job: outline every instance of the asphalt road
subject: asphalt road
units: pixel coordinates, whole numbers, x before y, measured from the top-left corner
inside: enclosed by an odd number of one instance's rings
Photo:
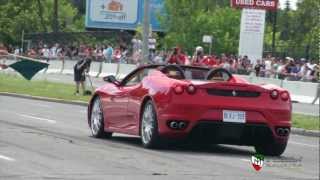
[[[285,153],[279,158],[265,157],[265,165],[260,172],[256,172],[251,165],[251,156],[254,152],[252,147],[217,145],[207,148],[184,146],[159,150],[148,150],[141,147],[140,140],[136,137],[115,134],[111,140],[103,139],[96,139],[91,137],[86,120],[86,107],[54,103],[0,96],[0,180],[28,179],[32,180],[45,179],[81,179],[85,180],[120,179],[140,180],[161,179],[206,179],[210,180],[217,179],[231,180],[238,179],[319,179],[319,138],[292,135]],[[290,159],[296,162],[283,162]]]

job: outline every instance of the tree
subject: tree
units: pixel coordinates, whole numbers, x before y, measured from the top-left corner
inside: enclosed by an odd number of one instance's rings
[[[319,15],[320,4],[318,0],[303,0],[297,4],[297,10],[295,13],[294,18],[296,19],[293,36],[294,42],[301,45],[301,46],[305,47],[305,52],[306,56],[311,56],[315,58],[319,58],[319,36],[320,32]],[[311,49],[313,49],[312,53]]]
[[[21,33],[23,29],[25,33],[46,32],[52,32],[53,12],[53,7],[54,3],[53,0],[2,0],[0,7],[0,40],[7,44],[17,44],[21,38]],[[69,0],[59,0],[59,27],[62,32],[84,31],[84,20],[83,16],[77,16],[78,12],[76,8],[71,4]]]
[[[303,57],[306,58],[319,58],[319,36],[320,32],[319,19],[318,9],[320,8],[319,1],[315,0],[301,0],[303,1],[298,1],[297,10],[290,9],[290,1],[287,1],[285,9],[281,10],[279,8],[278,13],[276,39],[276,50],[279,54],[277,55],[288,56],[299,58]],[[272,25],[267,16],[267,23],[265,37],[265,49],[269,50],[271,46]]]
[[[164,41],[165,46],[168,48],[178,45],[191,54],[196,46],[203,45],[202,40],[202,35],[212,35],[214,38],[214,53],[220,54],[221,53],[236,53],[238,46],[240,26],[240,11],[225,6],[226,0],[219,1],[197,0],[198,1],[188,0],[179,0],[175,1],[171,0],[166,0],[165,4],[167,16],[161,18],[162,26],[166,28],[167,32]]]

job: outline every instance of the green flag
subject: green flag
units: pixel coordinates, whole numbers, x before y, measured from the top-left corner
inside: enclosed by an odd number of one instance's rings
[[[48,67],[49,65],[50,64],[38,61],[30,60],[26,59],[22,59],[22,60],[17,62],[10,65],[8,66],[10,67],[21,74],[22,76],[28,80],[31,80],[35,74],[36,74],[43,69]]]

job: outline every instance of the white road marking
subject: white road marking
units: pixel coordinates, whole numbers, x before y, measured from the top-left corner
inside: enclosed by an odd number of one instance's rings
[[[9,161],[15,161],[15,159],[5,156],[0,154],[0,159],[1,159]]]
[[[241,161],[250,162],[252,162],[250,160],[246,159],[240,159]]]
[[[21,114],[18,115],[26,118],[37,119],[35,120],[45,121],[49,123],[55,124],[57,122],[54,120],[43,118],[33,116]]]
[[[79,112],[84,113],[85,113],[86,115],[87,111],[88,110],[83,110]]]
[[[314,145],[302,143],[297,142],[293,141],[289,141],[289,143],[297,145],[310,147],[315,148],[319,148],[319,146],[318,145]]]
[[[50,105],[40,104],[32,104],[32,105],[40,107],[51,108],[51,106]]]

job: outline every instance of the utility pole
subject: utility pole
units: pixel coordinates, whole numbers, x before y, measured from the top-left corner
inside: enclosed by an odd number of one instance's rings
[[[149,46],[148,48],[149,40],[150,17],[149,4],[150,6],[150,0],[144,0],[144,11],[143,28],[143,46],[142,53],[143,55],[142,64],[146,64],[148,63],[149,53]]]
[[[58,32],[59,30],[58,15],[58,0],[54,0],[54,7],[53,22],[53,30],[54,32]]]
[[[277,10],[276,10],[273,15],[273,27],[272,42],[272,55],[274,58],[275,54],[275,40],[276,32],[277,18]]]
[[[21,38],[21,48],[19,49],[23,50],[19,53],[23,54],[24,50],[24,35],[25,33],[23,28]]]

